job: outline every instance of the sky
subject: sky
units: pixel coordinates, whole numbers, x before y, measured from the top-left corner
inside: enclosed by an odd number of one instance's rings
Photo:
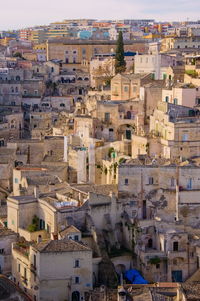
[[[152,18],[161,21],[170,20],[168,21],[196,20],[200,19],[200,0],[75,0],[77,1],[69,0],[8,0],[10,1],[0,0],[0,30],[17,29],[37,25],[46,25],[52,22],[59,21],[66,19],[84,18],[101,19],[129,19]]]

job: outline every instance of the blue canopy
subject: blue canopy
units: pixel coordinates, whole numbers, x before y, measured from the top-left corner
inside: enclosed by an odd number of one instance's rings
[[[148,281],[147,281],[143,278],[139,272],[140,271],[134,270],[136,269],[133,269],[129,270],[125,272],[125,276],[127,279],[128,280],[132,283],[130,284],[148,284]]]

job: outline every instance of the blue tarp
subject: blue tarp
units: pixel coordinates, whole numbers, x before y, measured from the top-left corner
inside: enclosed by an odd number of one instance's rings
[[[148,284],[148,281],[145,280],[137,270],[133,269],[126,271],[125,274],[125,278],[131,282],[131,284]]]

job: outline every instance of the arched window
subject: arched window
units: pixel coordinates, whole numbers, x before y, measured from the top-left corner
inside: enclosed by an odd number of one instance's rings
[[[131,119],[131,112],[129,111],[127,111],[127,119]]]
[[[16,76],[16,81],[20,81],[20,76]]]

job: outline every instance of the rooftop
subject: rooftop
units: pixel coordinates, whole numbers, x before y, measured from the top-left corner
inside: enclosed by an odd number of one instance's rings
[[[53,38],[48,40],[48,44],[59,43],[61,43],[65,45],[116,45],[116,41],[114,40],[83,40],[81,39],[71,40],[67,38]],[[125,39],[124,44],[125,45],[130,45],[139,43],[146,44],[147,44],[147,41],[143,40],[138,40],[126,41]]]
[[[0,237],[12,235],[17,235],[15,232],[7,228],[0,228]]]
[[[111,191],[117,193],[117,185],[112,184],[108,185],[92,185],[84,184],[80,184],[78,185],[72,185],[72,190],[73,188],[82,192],[88,193],[90,192],[98,194],[107,195],[109,195]]]
[[[61,236],[63,237],[67,234],[72,233],[81,233],[75,226],[71,225],[65,228],[65,229],[60,231]]]
[[[83,243],[74,241],[70,239],[71,240],[64,239],[66,240],[51,240],[38,243],[32,246],[36,249],[36,250],[42,253],[62,252],[67,252],[86,251],[90,251],[91,249],[85,245]]]

